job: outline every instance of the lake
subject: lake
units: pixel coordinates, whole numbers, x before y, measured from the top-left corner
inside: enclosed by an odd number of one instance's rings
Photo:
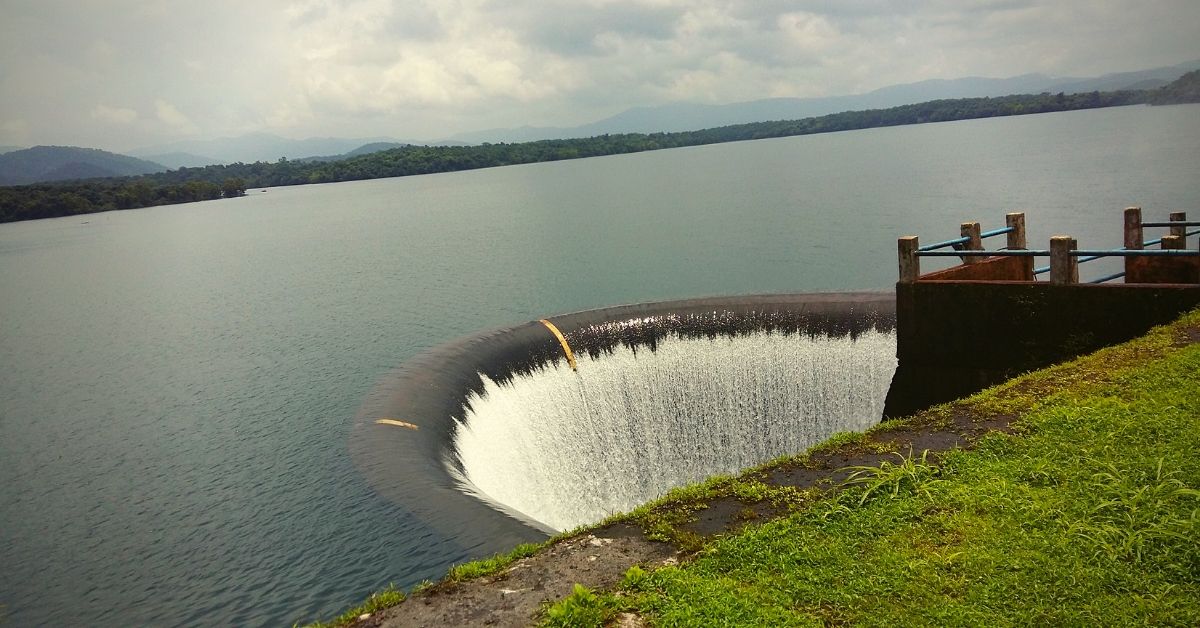
[[[350,424],[365,396],[396,366],[428,348],[475,331],[593,307],[708,295],[885,289],[896,281],[896,237],[916,233],[926,243],[957,236],[960,221],[980,220],[984,230],[1003,226],[1005,211],[1026,210],[1031,246],[1042,248],[1052,234],[1074,234],[1084,249],[1120,246],[1122,208],[1141,204],[1149,221],[1181,209],[1200,216],[1200,105],[1106,109],[868,130],[395,179],[251,191],[245,198],[0,225],[0,617],[15,625],[275,625],[326,618],[391,582],[403,588],[442,575],[450,564],[508,549],[502,542],[463,544],[452,529],[429,529],[404,509],[374,494],[351,461],[346,447]],[[1100,261],[1085,277],[1105,272]]]

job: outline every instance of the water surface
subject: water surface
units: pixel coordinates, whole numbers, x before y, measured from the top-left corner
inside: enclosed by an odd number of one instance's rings
[[[1200,212],[1200,106],[1138,107],[878,129],[397,179],[275,189],[237,199],[0,225],[0,605],[12,625],[281,624],[326,617],[389,582],[405,587],[441,575],[450,563],[506,549],[503,542],[460,544],[453,529],[432,529],[372,492],[350,461],[345,445],[350,423],[366,393],[395,366],[425,349],[477,330],[605,305],[712,295],[886,288],[895,281],[895,238],[916,233],[926,242],[956,236],[959,221],[981,220],[985,230],[1002,225],[1004,211],[1026,209],[1032,246],[1059,232],[1077,236],[1082,246],[1119,246],[1122,207],[1142,204],[1149,220],[1178,209]]]

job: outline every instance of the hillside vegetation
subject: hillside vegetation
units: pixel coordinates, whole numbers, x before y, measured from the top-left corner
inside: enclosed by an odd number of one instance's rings
[[[728,142],[925,123],[1098,108],[1147,103],[1157,98],[1181,98],[1189,89],[1183,81],[1196,72],[1158,90],[1026,95],[939,100],[884,109],[845,112],[803,119],[749,123],[687,132],[603,135],[587,138],[462,146],[404,146],[335,161],[290,161],[243,163],[186,168],[129,179],[113,179],[0,188],[0,222],[52,217],[217,198],[211,194],[212,186],[252,188],[371,179],[435,173],[627,153]]]
[[[1160,105],[1193,103],[1200,102],[1200,69],[1186,74],[1170,84],[1154,92],[1149,100],[1151,104]]]
[[[0,154],[0,185],[17,185],[39,182],[139,175],[166,171],[165,167],[157,163],[96,149],[62,146],[38,146]]]

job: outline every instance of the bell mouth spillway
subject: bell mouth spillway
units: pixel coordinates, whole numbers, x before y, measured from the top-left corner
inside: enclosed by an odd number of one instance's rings
[[[520,542],[589,523],[657,497],[673,487],[737,471],[785,454],[797,453],[838,432],[863,430],[879,422],[895,367],[895,298],[890,292],[744,296],[628,305],[576,313],[477,334],[427,351],[386,376],[363,404],[351,433],[350,454],[376,490],[470,550],[479,546]]]

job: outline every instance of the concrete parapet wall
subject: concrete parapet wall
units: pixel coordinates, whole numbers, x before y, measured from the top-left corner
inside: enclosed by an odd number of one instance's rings
[[[1026,371],[1037,369],[1139,336],[1155,325],[1163,324],[1200,305],[1200,285],[1166,284],[1147,285],[1103,284],[1058,285],[1013,281],[921,281],[896,285],[897,349],[899,364],[885,408],[885,416],[896,417],[994,385]]]
[[[1125,261],[1125,283],[1200,283],[1200,257],[1182,258],[1175,259],[1167,258],[1148,258],[1128,257]]]
[[[966,281],[975,280],[998,281],[1034,281],[1034,257],[990,257],[971,264],[964,264],[943,270],[930,273],[921,276],[920,281]]]

